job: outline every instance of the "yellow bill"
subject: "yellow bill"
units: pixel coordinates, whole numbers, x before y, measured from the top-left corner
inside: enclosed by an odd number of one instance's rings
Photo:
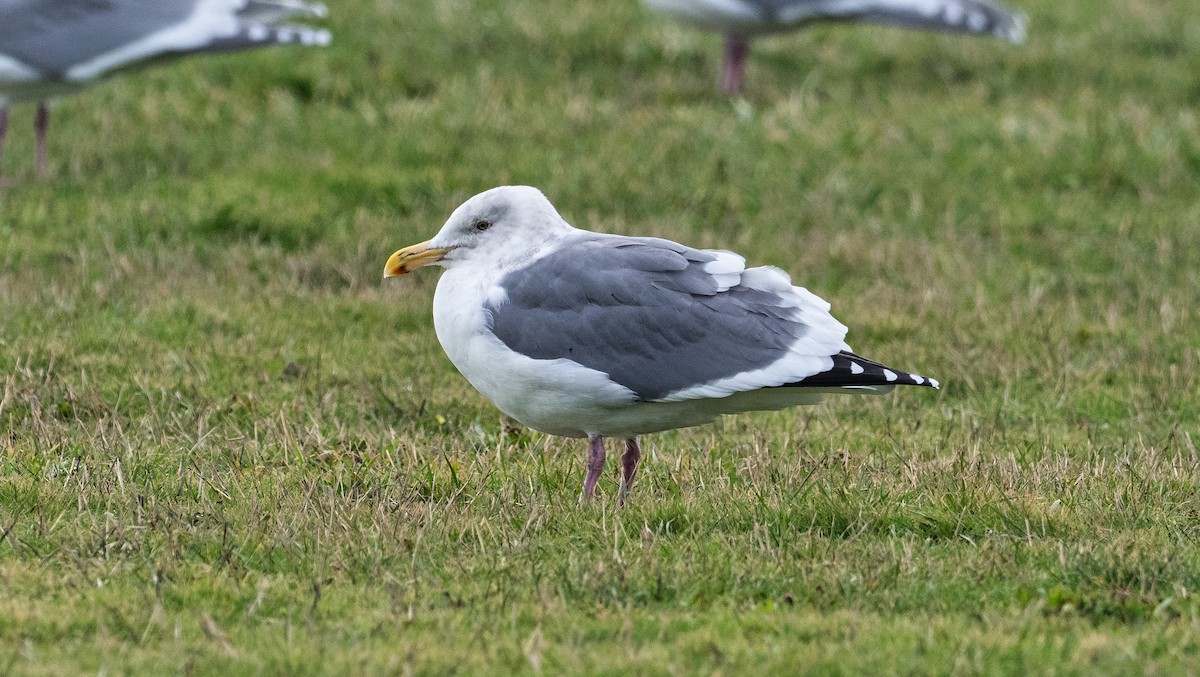
[[[390,256],[385,265],[384,279],[407,274],[413,270],[439,261],[451,250],[447,248],[436,248],[430,247],[428,241],[401,249]]]

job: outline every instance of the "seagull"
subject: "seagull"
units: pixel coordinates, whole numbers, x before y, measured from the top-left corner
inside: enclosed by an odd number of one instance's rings
[[[1015,43],[1024,42],[1027,17],[999,3],[980,0],[642,0],[648,8],[680,22],[704,30],[720,32],[725,35],[724,67],[720,85],[726,93],[737,94],[741,89],[750,40],[759,35],[794,30],[814,22],[860,22],[893,25],[909,28],[994,36]]]
[[[638,435],[708,423],[722,415],[814,404],[828,393],[886,393],[898,385],[940,387],[936,380],[890,368],[855,354],[844,341],[848,328],[829,314],[830,305],[802,287],[793,286],[787,273],[775,267],[746,267],[744,257],[729,251],[696,249],[665,239],[601,234],[571,227],[537,188],[505,185],[480,193],[458,207],[433,239],[398,250],[385,263],[384,278],[399,276],[429,264],[444,267],[433,300],[434,325],[439,342],[458,371],[501,411],[528,427],[553,435],[589,439],[589,450],[580,502],[591,500],[605,464],[605,436],[625,440],[618,496],[622,505],[633,485],[641,453]]]
[[[327,45],[331,35],[325,30],[279,23],[294,16],[325,17],[325,6],[293,0],[0,0],[0,152],[7,130],[9,103],[28,100],[39,101],[34,124],[37,144],[36,163],[38,176],[46,176],[46,138],[49,121],[47,99],[83,90],[112,72],[154,59],[203,52],[234,51],[278,44]]]

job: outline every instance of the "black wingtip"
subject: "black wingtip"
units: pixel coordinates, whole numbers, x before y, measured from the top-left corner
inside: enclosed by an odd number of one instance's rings
[[[217,52],[230,52],[279,45],[326,46],[332,41],[330,31],[301,25],[267,25],[259,23],[247,22],[241,26],[239,32],[231,36],[217,39],[207,44],[198,51]]]
[[[786,384],[781,387],[847,387],[907,385],[929,387],[940,390],[940,383],[935,379],[894,369],[847,351],[843,351],[832,356],[833,362],[832,368],[799,381]]]
[[[993,0],[947,0],[934,7],[887,5],[863,10],[858,8],[848,9],[840,13],[830,13],[829,18],[833,20],[855,20],[916,29],[957,32],[975,35],[989,35],[1018,44],[1024,42],[1027,24],[1027,15]]]

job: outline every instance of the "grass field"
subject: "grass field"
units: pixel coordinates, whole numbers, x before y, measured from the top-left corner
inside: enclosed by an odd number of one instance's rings
[[[392,2],[331,2],[332,47],[195,59],[137,73],[61,102],[52,117],[50,181],[33,179],[31,106],[13,110],[0,203],[0,674],[479,674],[483,673],[1186,674],[1200,673],[1200,245],[1200,24],[1187,0],[1019,1],[1032,17],[1026,46],[870,28],[827,27],[756,43],[743,101],[715,93],[721,40],[662,22],[631,1]],[[433,270],[381,284],[382,263],[395,248],[428,238],[464,198],[496,184],[537,184],[575,226],[736,249],[753,262],[780,266],[833,304],[859,353],[941,379],[944,389],[832,400],[817,408],[751,415],[645,438],[646,456],[630,506],[617,511],[613,464],[593,505],[576,506],[585,445],[528,431],[506,421],[453,370],[432,333]]]

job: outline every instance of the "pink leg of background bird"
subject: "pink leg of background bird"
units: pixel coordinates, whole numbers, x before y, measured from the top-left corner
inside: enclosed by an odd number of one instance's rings
[[[593,497],[597,482],[603,471],[606,455],[603,438],[598,435],[589,435],[589,452],[587,462],[587,472],[582,493],[580,497],[580,502],[585,502]]]
[[[40,102],[37,111],[35,118],[34,125],[36,137],[36,168],[38,177],[45,177],[47,174],[47,155],[46,140],[49,122],[49,113],[48,108],[45,102]]]
[[[625,451],[622,457],[622,478],[619,493],[619,501],[620,505],[624,505],[627,496],[632,488],[636,474],[638,464],[641,457],[641,452],[637,437],[626,439],[626,446]]]
[[[736,94],[741,90],[747,56],[749,49],[749,43],[746,38],[733,35],[727,35],[725,45],[723,75],[720,85],[725,93]]]
[[[0,110],[0,160],[2,160],[4,143],[7,132],[8,120],[8,108],[3,106]]]

